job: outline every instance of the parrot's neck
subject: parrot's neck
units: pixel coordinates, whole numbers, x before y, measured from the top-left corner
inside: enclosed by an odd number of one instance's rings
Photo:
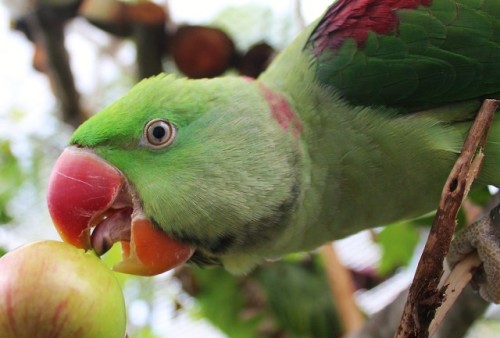
[[[305,47],[315,23],[313,23],[281,54],[259,78],[267,88],[285,97],[300,121],[303,153],[301,165],[303,169],[300,207],[292,221],[293,225],[274,247],[279,251],[311,249],[329,240],[346,236],[362,229],[390,223],[401,219],[419,216],[434,209],[443,184],[462,142],[462,135],[454,129],[445,127],[439,120],[428,114],[399,115],[387,108],[353,106],[344,101],[334,89],[320,84],[316,77],[314,56]]]
[[[435,209],[443,185],[462,143],[462,134],[457,130],[444,125],[435,119],[426,115],[398,116],[387,110],[350,106],[331,93],[317,89],[306,94],[310,100],[289,102],[300,119],[301,131],[301,185],[297,211],[290,220],[290,225],[274,246],[276,253],[312,249],[329,240],[338,239],[367,228],[389,224],[399,220],[417,217]],[[315,106],[314,101],[323,103]]]

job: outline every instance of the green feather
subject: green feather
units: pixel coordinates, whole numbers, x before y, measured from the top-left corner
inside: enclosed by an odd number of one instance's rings
[[[500,90],[500,36],[499,32],[500,16],[496,15],[500,7],[496,1],[474,1],[470,0],[454,1],[432,1],[430,8],[422,7],[416,10],[396,10],[399,20],[399,29],[392,35],[379,35],[371,34],[364,46],[358,46],[354,41],[348,40],[337,50],[326,50],[319,56],[317,70],[319,80],[341,92],[351,103],[362,105],[384,105],[396,108],[402,112],[410,112],[445,104],[487,95],[498,97]]]

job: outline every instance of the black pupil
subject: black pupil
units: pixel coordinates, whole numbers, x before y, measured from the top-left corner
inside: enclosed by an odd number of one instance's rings
[[[165,127],[159,126],[153,127],[152,134],[156,139],[160,140],[165,137],[166,133],[166,131]]]

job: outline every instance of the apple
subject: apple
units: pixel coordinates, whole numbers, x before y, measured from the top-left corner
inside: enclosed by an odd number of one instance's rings
[[[40,241],[23,246],[6,254],[0,258],[0,338],[48,338],[61,338],[65,337],[78,338],[121,338],[125,337],[126,323],[125,303],[120,286],[113,272],[93,254],[59,241]]]

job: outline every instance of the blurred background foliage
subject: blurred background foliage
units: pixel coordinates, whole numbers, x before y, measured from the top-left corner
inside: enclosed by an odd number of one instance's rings
[[[45,205],[45,187],[53,163],[64,147],[74,127],[121,95],[140,79],[162,71],[193,77],[216,76],[223,74],[258,76],[277,52],[285,47],[302,28],[322,12],[331,1],[309,1],[291,0],[272,3],[264,1],[216,1],[212,2],[176,0],[165,1],[65,0],[3,0],[0,6],[1,37],[8,53],[0,66],[0,255],[30,241],[59,237],[50,222]],[[322,257],[314,254],[296,254],[279,261],[264,264],[247,276],[232,276],[220,268],[208,269],[187,267],[152,278],[133,277],[116,273],[125,293],[129,320],[128,337],[165,337],[182,335],[188,337],[341,337],[343,327],[326,277]],[[357,295],[376,287],[414,262],[426,230],[433,220],[430,216],[365,233],[363,250],[358,238],[337,245],[341,258],[352,276]],[[400,290],[396,289],[381,301],[371,298],[372,307],[360,305],[368,316],[391,301]],[[102,259],[110,266],[119,259],[120,249],[115,247]],[[474,195],[475,200],[483,202],[490,194],[483,190]],[[192,55],[203,55],[201,61]]]
[[[20,170],[18,161],[12,152],[9,140],[2,140],[0,143],[0,196],[0,224],[5,224],[10,222],[12,218],[7,209],[7,205],[14,195],[23,181],[23,176]]]

